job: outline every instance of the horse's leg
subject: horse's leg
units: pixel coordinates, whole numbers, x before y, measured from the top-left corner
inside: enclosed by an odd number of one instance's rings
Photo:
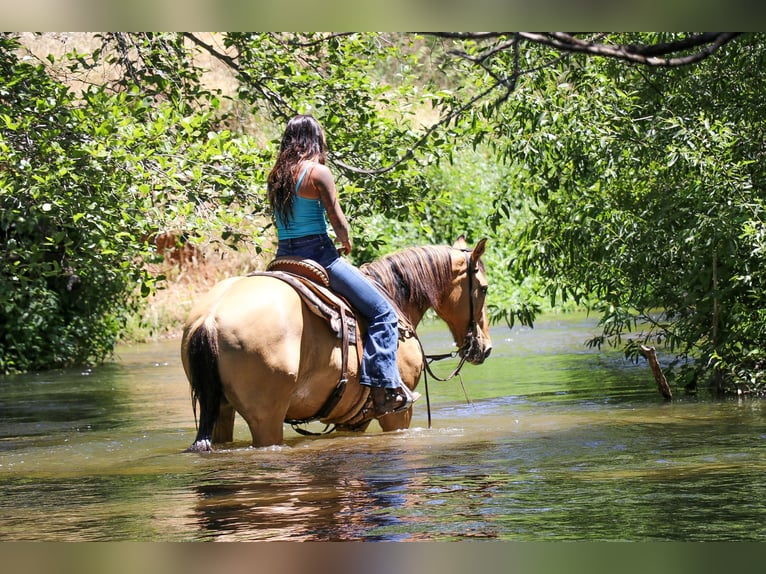
[[[276,377],[272,374],[267,381],[254,377],[247,380],[243,380],[236,393],[231,399],[237,411],[246,421],[252,436],[252,446],[259,447],[282,444],[283,440],[283,424],[289,396],[283,396],[283,389],[293,389],[295,380],[282,377]]]
[[[265,374],[260,377],[251,379],[250,383],[245,387],[249,392],[240,392],[241,404],[237,410],[245,420],[251,433],[253,447],[262,447],[282,444],[284,440],[284,430],[283,425],[289,400],[289,394],[295,385],[295,377],[288,374],[277,375],[271,372],[266,379]],[[258,380],[258,384],[253,383]]]
[[[252,437],[252,446],[256,448],[282,444],[284,442],[283,427],[283,420],[280,418],[259,415],[255,417],[250,417],[247,421]]]
[[[250,354],[237,352],[231,353],[222,352],[221,372],[227,397],[231,404],[247,423],[252,436],[252,446],[257,447],[276,445],[283,443],[283,424],[292,391],[295,387],[297,366],[292,372],[281,368],[273,369],[276,365],[256,353]]]
[[[233,442],[233,433],[235,414],[234,407],[224,398],[220,404],[219,415],[213,428],[212,439],[213,444],[226,443]]]

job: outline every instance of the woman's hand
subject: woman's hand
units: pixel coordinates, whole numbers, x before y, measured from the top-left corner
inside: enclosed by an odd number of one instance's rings
[[[338,249],[339,253],[342,255],[348,255],[351,253],[352,249],[352,244],[350,239],[348,239],[344,241],[341,241],[341,245]]]

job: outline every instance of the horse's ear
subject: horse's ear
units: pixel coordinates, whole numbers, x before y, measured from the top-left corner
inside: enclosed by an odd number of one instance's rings
[[[476,264],[485,252],[487,238],[482,238],[475,247],[472,252],[471,258]]]
[[[458,249],[465,250],[469,249],[464,235],[461,234],[456,240],[454,244],[453,243],[453,248]]]

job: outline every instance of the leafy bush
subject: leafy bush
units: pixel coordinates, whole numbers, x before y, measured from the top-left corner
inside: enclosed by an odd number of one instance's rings
[[[544,288],[550,296],[592,301],[592,308],[600,314],[603,333],[590,343],[624,345],[627,354],[635,356],[641,343],[662,345],[684,362],[688,356],[696,360],[681,372],[681,383],[692,389],[704,376],[721,388],[741,385],[754,391],[763,386],[766,345],[763,257],[764,175],[762,160],[764,131],[763,73],[763,39],[755,37],[729,47],[726,59],[710,59],[693,68],[649,71],[601,61],[568,62],[519,88],[513,108],[506,109],[506,128],[520,135],[501,141],[500,149],[525,167],[518,181],[532,215],[516,236],[520,254],[510,267],[518,279],[532,274],[544,279]]]
[[[247,138],[235,138],[227,130],[217,130],[212,112],[193,111],[186,105],[175,105],[173,98],[154,97],[134,86],[116,92],[95,86],[78,95],[46,73],[44,66],[19,59],[17,42],[9,35],[0,36],[0,254],[0,372],[9,373],[102,361],[109,356],[126,318],[137,309],[137,298],[148,295],[163,278],[150,276],[143,263],[155,252],[152,238],[160,229],[204,229],[211,225],[211,213],[220,213],[215,223],[228,225],[228,240],[235,241],[244,212],[226,213],[233,204],[249,202],[258,210],[260,196],[253,191],[252,178],[259,173],[259,153]]]

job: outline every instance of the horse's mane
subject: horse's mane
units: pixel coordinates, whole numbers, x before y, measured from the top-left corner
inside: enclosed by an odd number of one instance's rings
[[[452,267],[451,248],[446,246],[429,246],[408,248],[385,256],[361,267],[362,272],[381,287],[389,296],[399,309],[412,305],[419,307],[426,306],[435,306],[452,281]]]

